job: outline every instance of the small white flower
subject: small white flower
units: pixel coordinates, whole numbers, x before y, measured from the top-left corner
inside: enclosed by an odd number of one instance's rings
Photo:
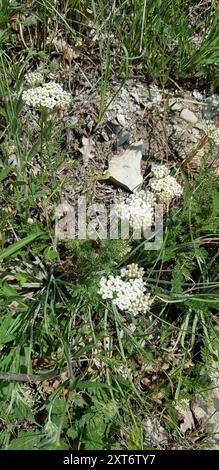
[[[144,269],[139,267],[137,264],[133,263],[129,265],[128,264],[126,268],[122,268],[121,271],[121,276],[122,278],[127,277],[130,279],[133,278],[142,278],[144,274]]]
[[[158,179],[163,178],[169,175],[170,174],[170,170],[164,165],[160,165],[152,164],[151,169],[152,175],[153,173],[154,178]]]
[[[71,100],[71,95],[62,89],[60,85],[54,82],[49,82],[35,88],[32,88],[28,90],[23,92],[22,97],[24,102],[29,106],[39,109],[46,109],[50,111],[57,110],[63,110],[67,108],[70,104]]]
[[[133,229],[145,229],[153,225],[154,217],[154,211],[155,197],[151,192],[142,190],[129,196],[126,200],[119,203],[116,206],[115,213],[122,219],[120,220],[128,221],[130,225]]]
[[[205,131],[209,139],[212,140],[215,144],[215,145],[219,146],[219,128],[217,128],[214,124],[210,124],[206,127]]]
[[[173,198],[182,196],[183,190],[182,186],[178,183],[174,177],[169,174],[170,173],[168,168],[162,165],[152,165],[152,174],[155,176],[149,180],[149,185],[152,190],[157,196],[159,201],[166,203],[170,202]]]
[[[42,74],[39,72],[30,72],[26,74],[24,78],[25,78],[26,84],[31,88],[33,88],[40,85],[44,82],[44,78]]]
[[[100,294],[104,300],[109,299],[116,305],[119,310],[123,311],[127,311],[135,316],[139,313],[146,313],[149,309],[151,305],[152,301],[151,297],[149,293],[145,294],[146,288],[143,278],[144,270],[133,264],[126,267],[121,270],[120,276],[114,276],[110,275],[108,278],[102,277],[100,281]],[[126,277],[129,279],[126,281],[121,278]]]

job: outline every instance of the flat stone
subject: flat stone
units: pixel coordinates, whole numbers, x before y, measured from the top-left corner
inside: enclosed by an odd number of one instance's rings
[[[120,125],[124,127],[126,126],[126,122],[124,114],[122,114],[118,113],[117,116],[117,120]]]
[[[181,119],[183,119],[185,121],[194,125],[198,122],[198,119],[196,115],[191,111],[187,108],[186,108],[182,110],[180,114]]]
[[[141,140],[131,145],[125,152],[120,155],[113,157],[109,163],[109,167],[108,171],[110,180],[114,183],[127,189],[133,192],[137,187],[143,183],[143,178],[141,172],[141,163],[143,148],[143,141]]]
[[[109,119],[106,123],[106,125],[109,131],[113,134],[118,135],[121,130],[121,126],[117,124],[117,122],[110,120]]]
[[[182,111],[183,107],[182,103],[181,103],[177,101],[175,100],[177,99],[170,99],[169,102],[169,104],[171,111],[179,112]]]

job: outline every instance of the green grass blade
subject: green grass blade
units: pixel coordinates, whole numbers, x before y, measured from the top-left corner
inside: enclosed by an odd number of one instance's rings
[[[21,249],[29,244],[33,241],[46,235],[45,234],[44,232],[39,232],[30,235],[16,242],[11,246],[0,252],[0,260],[2,260],[9,257]]]

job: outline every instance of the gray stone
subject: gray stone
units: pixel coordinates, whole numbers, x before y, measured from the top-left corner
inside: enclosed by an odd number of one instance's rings
[[[182,111],[183,107],[182,102],[181,104],[178,100],[177,102],[176,99],[170,99],[169,102],[169,104],[171,111],[179,112]]]
[[[122,114],[118,113],[117,116],[117,120],[120,125],[124,127],[126,126],[126,122],[124,114]]]
[[[141,140],[132,145],[124,152],[120,155],[113,157],[109,163],[109,176],[112,182],[116,183],[118,185],[126,188],[131,191],[134,191],[137,187],[143,183],[143,178],[141,172],[141,163],[143,147],[143,141]]]
[[[186,108],[182,110],[180,116],[183,120],[194,125],[198,122],[198,119],[196,115],[191,111],[187,108]]]
[[[154,446],[160,448],[162,448],[162,446],[166,446],[168,442],[168,437],[167,433],[158,420],[159,419],[153,418],[153,420],[149,417],[148,417],[143,421],[144,435],[144,444],[148,446]]]
[[[122,129],[118,132],[117,137],[115,143],[115,148],[117,149],[126,143],[129,142],[130,134],[129,132]]]

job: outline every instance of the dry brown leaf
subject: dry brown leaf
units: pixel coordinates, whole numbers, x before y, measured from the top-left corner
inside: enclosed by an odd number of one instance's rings
[[[205,144],[206,144],[208,139],[207,135],[204,135],[204,136],[200,138],[195,147],[195,148],[192,149],[186,157],[183,162],[183,168],[188,174],[191,169],[192,167],[192,161],[197,155],[200,150],[204,148]],[[194,168],[193,169],[194,171]]]
[[[8,307],[13,310],[17,310],[19,306],[19,303],[16,301],[12,301],[9,305]]]
[[[162,401],[164,397],[162,392],[159,392],[157,393],[152,396],[152,400],[157,403],[160,404],[162,404]]]
[[[145,377],[144,376],[141,380],[141,384],[148,387],[150,384],[151,386],[151,380],[149,378]]]
[[[75,46],[69,45],[64,39],[60,39],[54,38],[51,40],[46,41],[55,48],[54,49],[59,53],[59,54],[63,56],[64,60],[65,60],[70,63],[72,62],[72,60],[77,58],[80,56],[81,52],[80,48]]]
[[[12,281],[16,280],[16,277],[13,275],[7,275],[3,277],[3,280],[6,281]]]

